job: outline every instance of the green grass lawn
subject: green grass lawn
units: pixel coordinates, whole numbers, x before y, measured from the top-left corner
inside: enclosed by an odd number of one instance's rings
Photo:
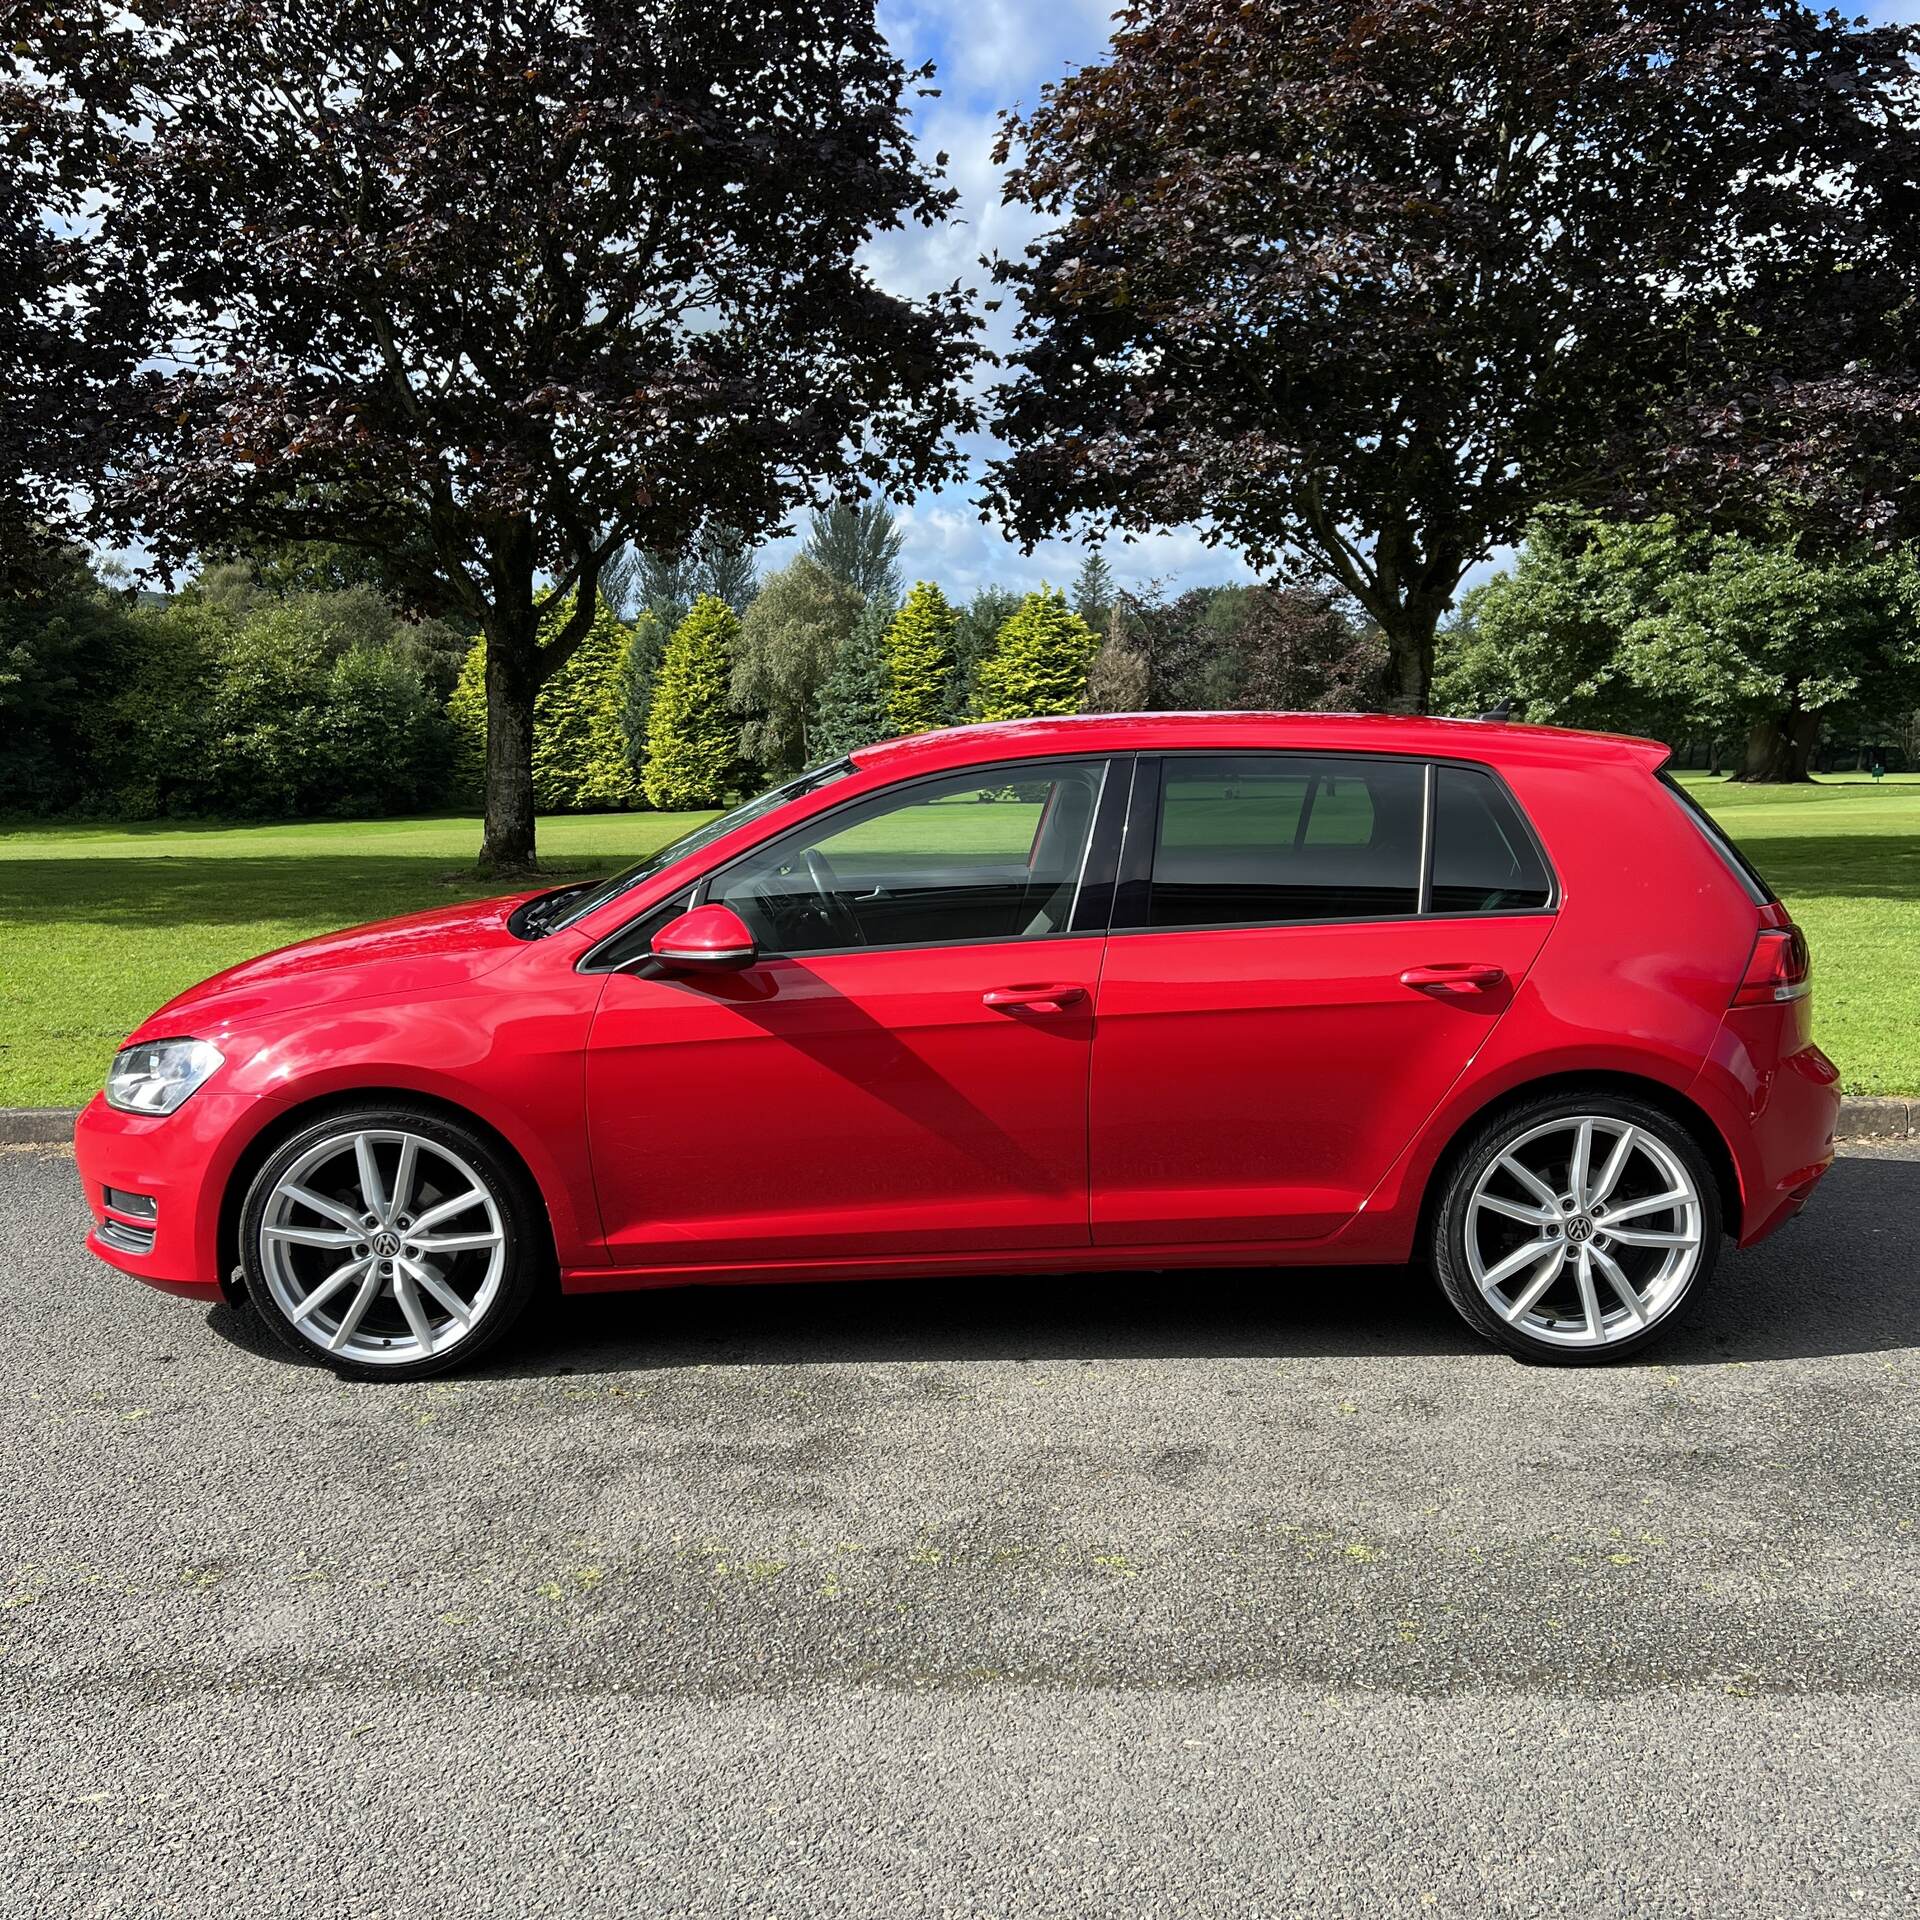
[[[35,826],[0,832],[0,1106],[80,1104],[93,1092],[119,1038],[158,1004],[205,975],[269,948],[332,928],[493,891],[464,871],[479,843],[476,821],[444,818],[256,827]],[[1815,951],[1817,1030],[1852,1092],[1920,1092],[1920,779],[1835,779],[1796,789],[1752,789],[1689,775],[1691,785],[1754,860],[1805,926]],[[675,837],[707,815],[637,814],[542,820],[542,859],[583,875],[613,870]],[[1004,825],[998,808],[955,807],[954,840],[998,849]]]
[[[468,872],[479,844],[479,824],[467,817],[247,827],[30,827],[0,834],[0,1106],[81,1105],[97,1087],[119,1040],[154,1008],[200,978],[260,952],[345,925],[501,891]],[[616,870],[711,816],[704,814],[637,813],[544,819],[538,828],[542,862],[588,875]]]
[[[1920,777],[1896,776],[1876,783],[1864,776],[1836,776],[1793,788],[1737,786],[1702,775],[1686,775],[1683,781],[1708,807],[1781,897],[1807,934],[1814,958],[1815,1033],[1821,1045],[1842,1068],[1844,1089],[1853,1093],[1920,1094]]]

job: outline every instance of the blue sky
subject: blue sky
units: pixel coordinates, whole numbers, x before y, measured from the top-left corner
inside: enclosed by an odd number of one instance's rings
[[[873,268],[884,285],[918,292],[955,281],[984,290],[983,253],[1016,254],[1033,232],[1025,218],[1001,206],[999,176],[990,159],[1002,107],[1033,104],[1043,82],[1104,52],[1113,0],[880,0],[879,17],[894,48],[911,65],[934,60],[940,98],[916,103],[915,132],[927,150],[949,153],[948,179],[961,195],[957,223],[942,232],[887,235],[870,250]],[[1028,556],[982,521],[973,490],[964,486],[893,504],[905,531],[905,577],[935,579],[957,600],[994,581],[1021,589],[1046,582],[1066,586],[1085,558],[1085,547],[1069,542],[1049,543]],[[1223,547],[1209,549],[1192,530],[1173,530],[1127,545],[1111,543],[1106,555],[1124,582],[1160,577],[1190,585],[1250,578],[1235,554]],[[1004,312],[988,316],[987,345],[1003,351],[1011,339],[1011,316]],[[789,538],[766,548],[763,565],[778,565],[799,543]],[[995,443],[983,438],[969,449],[984,457]]]
[[[1000,108],[1034,102],[1044,81],[1103,52],[1115,0],[880,0],[880,18],[893,46],[910,65],[929,58],[937,64],[941,98],[917,105],[916,132],[928,149],[949,152],[949,179],[960,191],[959,224],[944,233],[889,236],[871,250],[875,272],[885,285],[915,291],[953,281],[982,286],[978,257],[985,252],[1016,253],[1031,231],[1022,218],[999,205],[999,179],[990,157]],[[961,488],[895,504],[905,528],[904,568],[908,579],[933,578],[958,599],[991,580],[1018,587],[1068,583],[1084,557],[1084,548],[1063,541],[1026,555],[982,522],[970,489]],[[1106,552],[1123,582],[1163,577],[1191,585],[1250,578],[1237,556],[1225,547],[1208,548],[1192,529],[1175,529]],[[1920,0],[1883,0],[1843,9],[1881,21],[1920,21]],[[989,345],[1004,348],[1011,326],[1006,313],[990,317]],[[766,549],[764,565],[779,565],[799,543],[787,538]],[[1491,564],[1475,570],[1468,583],[1492,570]]]

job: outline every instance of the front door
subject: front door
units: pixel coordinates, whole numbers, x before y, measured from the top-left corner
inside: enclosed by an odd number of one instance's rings
[[[590,1034],[587,1087],[594,1170],[611,1261],[617,1268],[747,1267],[1088,1245],[1086,1103],[1089,1053],[1104,931],[1076,932],[1073,924],[1105,761],[1018,762],[902,784],[819,817],[710,878],[704,897],[733,906],[755,934],[758,962],[736,974],[674,977],[649,963],[610,978]]]
[[[1484,772],[1436,767],[1429,834],[1427,769],[1421,762],[1351,755],[1166,756],[1155,811],[1137,807],[1100,992],[1091,1090],[1092,1216],[1096,1245],[1315,1239],[1346,1225],[1505,1013],[1551,927],[1549,875],[1507,796]]]

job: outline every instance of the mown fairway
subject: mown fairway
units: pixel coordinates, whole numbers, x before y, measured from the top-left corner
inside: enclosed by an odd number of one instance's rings
[[[494,891],[467,870],[480,836],[472,818],[427,818],[230,828],[164,825],[27,827],[0,834],[0,1106],[81,1104],[96,1087],[118,1040],[155,1006],[207,974],[262,951],[332,928]],[[1751,789],[1691,775],[1689,781],[1789,903],[1808,931],[1816,958],[1818,1033],[1854,1092],[1920,1092],[1920,779],[1834,780],[1799,789]],[[641,813],[543,820],[542,858],[568,875],[611,871],[674,838],[707,815]],[[954,808],[955,850],[977,838],[991,809]]]

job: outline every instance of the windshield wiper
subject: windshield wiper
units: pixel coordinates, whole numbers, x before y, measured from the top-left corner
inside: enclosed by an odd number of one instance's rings
[[[516,910],[510,921],[510,930],[523,938],[538,939],[553,930],[550,924],[554,910],[598,883],[593,881],[583,881],[566,885],[535,897]]]

